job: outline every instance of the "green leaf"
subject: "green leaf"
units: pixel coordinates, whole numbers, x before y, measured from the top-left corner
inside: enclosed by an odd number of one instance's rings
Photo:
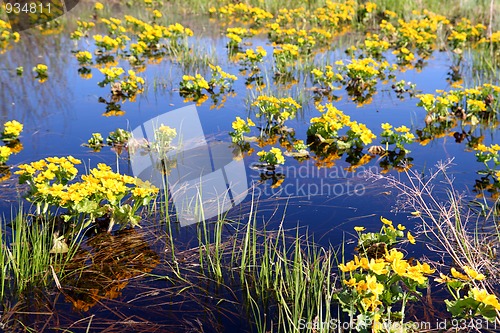
[[[462,299],[459,299],[455,301],[445,300],[446,305],[448,310],[452,315],[454,317],[465,317],[470,314],[468,313],[472,310],[474,310],[478,307],[479,303],[479,302],[470,297]]]
[[[481,305],[479,313],[486,319],[491,322],[494,322],[496,318],[497,314],[497,313],[494,307],[490,305],[485,305],[483,308]]]

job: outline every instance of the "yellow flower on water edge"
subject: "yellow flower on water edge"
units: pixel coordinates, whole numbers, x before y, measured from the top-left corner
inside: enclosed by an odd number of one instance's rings
[[[6,162],[12,153],[11,149],[5,146],[0,146],[0,164]]]
[[[354,227],[354,230],[358,232],[361,232],[366,230],[366,228],[361,226],[358,226]]]
[[[387,123],[383,123],[382,122],[381,127],[384,131],[388,131],[391,130],[392,126],[391,124]]]
[[[392,226],[393,221],[392,223],[392,221],[387,219],[383,217],[380,217],[381,222],[386,225],[391,226]]]
[[[479,273],[473,269],[468,266],[464,266],[463,269],[466,274],[470,277],[475,280],[481,281],[485,279],[485,277],[483,274]]]
[[[33,71],[39,74],[45,74],[47,72],[48,68],[48,66],[44,64],[37,64],[33,69]]]
[[[401,126],[396,128],[395,127],[395,131],[402,133],[408,133],[410,129],[404,125]]]
[[[23,124],[22,124],[15,120],[11,120],[13,121],[8,121],[4,124],[4,128],[3,135],[6,136],[17,138],[19,136],[23,129]]]
[[[407,234],[408,241],[412,244],[416,244],[416,241],[412,234],[411,235],[410,231],[408,231]]]
[[[484,289],[472,288],[472,294],[475,300],[480,302],[484,304],[493,306],[496,310],[500,310],[500,304],[495,294],[490,294],[485,290]]]

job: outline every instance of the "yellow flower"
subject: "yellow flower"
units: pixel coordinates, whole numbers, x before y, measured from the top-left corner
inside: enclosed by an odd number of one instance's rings
[[[378,275],[386,274],[389,271],[385,268],[386,264],[385,262],[377,262],[372,258],[369,263],[368,266],[371,271]]]
[[[459,272],[454,268],[452,266],[451,270],[450,270],[453,277],[459,279],[466,281],[472,280],[468,276]]]
[[[384,131],[388,131],[391,130],[392,126],[391,124],[387,123],[383,123],[382,125],[381,123],[381,127]]]
[[[23,129],[23,125],[17,121],[15,120],[11,120],[13,121],[8,121],[4,124],[4,128],[3,135],[6,136],[17,138],[19,136]]]
[[[402,276],[407,277],[415,281],[420,284],[422,284],[426,282],[427,280],[427,278],[422,274],[421,267],[417,266],[408,266],[407,268],[407,272]]]
[[[0,164],[5,163],[8,159],[12,153],[12,152],[9,147],[4,146],[0,146]]]
[[[383,293],[384,287],[382,284],[377,282],[376,276],[368,275],[367,274],[366,279],[367,290],[377,296]]]
[[[354,227],[354,230],[358,232],[361,232],[366,230],[366,228],[361,226],[358,226]]]
[[[383,217],[380,217],[381,222],[386,225],[392,226],[392,221],[387,219]]]
[[[412,244],[415,244],[416,242],[416,241],[412,234],[408,231],[407,234],[408,241]]]
[[[355,270],[359,267],[355,262],[351,260],[344,265],[345,264],[339,264],[339,268],[342,272],[347,273],[345,272],[350,272]]]
[[[154,17],[159,18],[163,17],[162,16],[162,13],[161,12],[157,10],[153,10],[153,13]]]
[[[232,124],[232,128],[236,131],[243,131],[246,124],[244,120],[239,117],[236,117],[236,119]]]
[[[399,258],[395,255],[396,258],[394,258],[391,264],[391,267],[394,272],[400,276],[404,276],[406,273],[409,266],[408,262],[407,261],[400,258]]]
[[[401,231],[403,231],[407,228],[401,224],[398,224],[397,229]]]
[[[386,252],[385,256],[384,256],[386,261],[391,263],[396,260],[400,260],[403,259],[404,255],[404,254],[396,249],[391,249],[391,250]],[[406,270],[406,267],[405,268]]]
[[[407,133],[409,132],[409,128],[403,125],[404,126],[402,126],[395,128],[396,131],[402,133]]]
[[[480,281],[485,279],[485,277],[484,275],[479,273],[473,269],[467,266],[464,266],[463,269],[466,274],[473,279]]]
[[[282,154],[281,150],[278,148],[275,147],[271,148],[270,152],[274,154],[276,158],[278,164],[284,164],[285,160],[283,155]]]
[[[369,262],[367,258],[365,257],[359,258],[358,256],[354,256],[354,261],[357,266],[365,270],[369,270]]]
[[[417,268],[422,272],[420,273],[427,274],[431,274],[435,272],[435,269],[432,269],[429,264],[425,263],[423,263],[423,264],[417,261]]]
[[[343,281],[345,285],[349,286],[350,287],[356,286],[357,283],[355,278],[350,278],[352,279],[346,280]]]
[[[493,306],[496,310],[500,310],[500,304],[496,296],[492,294],[490,294],[485,290],[484,289],[472,288],[472,293],[475,300],[483,303],[484,304]]]
[[[440,273],[440,277],[439,278],[435,278],[434,280],[439,283],[446,283],[456,281],[456,280],[451,278],[447,276],[442,273]]]
[[[97,10],[101,10],[105,7],[104,6],[102,3],[98,2],[96,2],[94,6],[94,9]]]
[[[362,300],[362,304],[365,309],[365,310],[373,312],[377,311],[377,307],[383,303],[379,300],[378,299],[377,295],[372,295],[371,297],[363,298]]]

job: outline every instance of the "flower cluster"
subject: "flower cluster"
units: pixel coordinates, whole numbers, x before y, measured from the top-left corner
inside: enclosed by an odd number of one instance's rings
[[[110,220],[110,231],[115,223],[125,226],[129,223],[133,226],[138,225],[140,218],[135,214],[139,208],[146,205],[156,196],[158,189],[148,184],[143,183],[135,178],[113,172],[110,167],[104,164],[100,164],[95,168],[90,170],[88,174],[80,176],[80,181],[72,182],[78,174],[76,166],[82,162],[71,156],[66,157],[49,157],[32,163],[20,165],[15,173],[19,175],[19,182],[31,186],[25,198],[37,206],[38,213],[49,213],[53,209],[66,209],[65,221],[72,220],[82,228],[95,222],[96,218],[107,216]]]
[[[111,88],[113,95],[119,95],[127,97],[131,97],[138,93],[142,93],[145,82],[143,78],[136,75],[135,71],[131,70],[128,70],[127,75],[123,77],[122,76],[125,72],[124,68],[118,67],[112,67],[108,68],[102,68],[98,70],[105,76],[104,80],[98,83],[102,87],[108,84],[111,84]]]
[[[7,22],[0,19],[0,54],[3,54],[11,44],[11,42],[18,43],[20,39],[20,34],[17,32],[12,32],[11,25]]]
[[[233,49],[237,49],[242,42],[244,37],[245,38],[252,37],[254,33],[251,29],[249,30],[245,28],[237,27],[233,28],[227,28],[227,31],[226,36],[229,40],[227,46],[230,50]]]
[[[130,39],[128,37],[124,35],[120,37],[113,38],[107,35],[103,36],[100,34],[95,34],[97,35],[93,35],[93,38],[96,46],[102,50],[100,51],[112,51],[116,50],[120,48],[124,48],[128,39]]]
[[[486,289],[476,287],[476,281],[483,281],[486,277],[475,269],[468,266],[462,266],[463,273],[452,267],[450,271],[451,277],[440,273],[440,277],[434,280],[437,282],[446,284],[448,291],[453,298],[445,300],[448,311],[455,317],[467,319],[480,316],[492,322],[496,319],[497,313],[500,309],[500,302],[495,294],[490,294]]]
[[[255,123],[249,118],[248,117],[246,121],[240,118],[241,117],[236,117],[236,120],[232,122],[232,127],[234,131],[230,132],[229,135],[231,136],[232,140],[234,143],[238,143],[243,141],[243,135],[250,132],[250,127],[255,126]]]
[[[46,81],[48,77],[48,66],[44,64],[38,64],[32,69],[36,74],[35,78],[36,77],[40,83],[42,83]]]
[[[272,167],[274,167],[277,165],[283,164],[285,163],[285,159],[283,155],[281,150],[279,148],[273,147],[268,152],[264,151],[261,151],[257,153],[261,162],[265,162]]]
[[[76,53],[75,56],[77,60],[81,66],[90,65],[92,62],[92,54],[88,51],[80,51]]]
[[[494,117],[496,117],[496,109],[498,108],[500,96],[500,86],[498,86],[487,83],[473,88],[462,88],[455,90],[446,91],[438,90],[436,95],[432,94],[422,94],[415,96],[421,99],[417,105],[423,107],[427,112],[428,122],[432,122],[437,120],[455,118],[469,123],[474,126],[482,122],[488,122]]]
[[[10,148],[6,146],[0,146],[0,165],[3,165],[8,161],[10,156],[11,156],[12,152]]]
[[[262,46],[258,46],[255,50],[250,48],[248,49],[243,53],[237,53],[233,59],[240,62],[244,67],[249,68],[253,70],[257,70],[258,69],[257,64],[261,63],[263,60],[263,58],[267,56],[267,52],[266,51]]]
[[[313,76],[313,82],[320,85],[322,89],[336,90],[341,88],[334,85],[335,82],[342,82],[344,79],[342,75],[334,72],[333,67],[327,64],[324,68],[316,68],[311,71],[311,73]]]
[[[318,110],[323,114],[319,117],[313,117],[310,121],[311,124],[307,132],[308,136],[313,137],[321,143],[329,145],[335,145],[338,149],[343,150],[354,148],[363,148],[363,146],[371,143],[376,137],[368,127],[364,124],[352,121],[348,115],[346,115],[331,104],[317,106]],[[340,131],[345,128],[348,128],[344,135],[340,135]]]
[[[6,141],[10,141],[18,139],[18,138],[21,133],[23,129],[23,124],[22,124],[15,120],[11,120],[13,121],[9,121],[5,122],[3,126],[4,128],[1,134],[0,139],[5,142]]]
[[[295,118],[297,112],[301,107],[292,97],[280,98],[273,96],[260,95],[252,104],[252,106],[257,108],[256,117],[260,117],[264,116],[266,121],[270,127],[277,126],[282,126],[286,120]]]
[[[293,65],[295,61],[299,58],[299,46],[292,44],[283,44],[279,45],[279,47],[274,49],[273,55],[277,68],[282,71],[285,71],[288,66]]]
[[[417,288],[426,288],[428,281],[427,275],[435,272],[427,263],[414,262],[404,259],[404,253],[392,246],[398,243],[398,238],[403,237],[406,228],[400,224],[394,228],[392,221],[381,217],[383,225],[379,232],[365,233],[365,227],[354,227],[358,234],[358,247],[359,255],[355,255],[353,260],[338,265],[343,277],[342,284],[344,289],[334,297],[340,302],[342,309],[358,320],[360,326],[370,324],[374,332],[382,330],[381,320],[403,320],[405,315],[404,309],[407,302],[417,300],[416,296],[421,295]],[[402,303],[402,312],[394,311],[394,305]],[[414,244],[413,236],[408,232],[408,240]]]
[[[218,13],[220,17],[230,18],[234,18],[239,19],[245,21],[253,21],[257,26],[268,20],[273,18],[272,14],[258,7],[255,7],[241,2],[239,3],[230,3],[227,5],[223,6],[218,9],[214,7],[209,7],[209,12],[212,14]]]
[[[213,96],[218,96],[225,93],[226,91],[230,91],[233,84],[237,79],[237,77],[222,70],[221,66],[215,66],[210,64],[209,66],[212,70],[210,79],[208,81],[199,73],[194,76],[190,75],[183,75],[180,84],[180,94],[188,99],[195,100],[200,104],[205,101],[209,96],[203,92],[207,92]]]
[[[403,125],[402,126],[393,128],[392,124],[386,123],[382,123],[381,127],[384,131],[379,135],[383,138],[381,142],[383,144],[385,144],[385,151],[389,150],[389,145],[395,144],[396,148],[407,153],[411,152],[405,148],[405,144],[410,144],[415,140],[415,135],[411,133],[409,128]]]
[[[0,146],[0,174],[2,175],[6,174],[9,176],[0,176],[0,181],[10,177],[10,173],[5,165],[8,161],[11,155],[19,153],[23,148],[23,146],[19,139],[19,137],[23,129],[23,125],[15,120],[5,122],[3,126],[3,130],[0,134],[0,139],[4,142],[5,146]]]

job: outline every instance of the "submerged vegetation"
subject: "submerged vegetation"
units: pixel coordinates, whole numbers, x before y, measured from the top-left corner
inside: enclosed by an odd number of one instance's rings
[[[129,304],[150,304],[167,310],[155,312],[162,319],[131,316],[109,310],[132,330],[172,330],[171,322],[196,332],[231,330],[227,317],[239,317],[239,329],[260,332],[412,332],[444,315],[444,329],[480,330],[500,323],[497,251],[499,244],[500,147],[496,138],[500,105],[500,27],[494,17],[500,10],[495,1],[460,1],[460,7],[449,1],[354,1],[243,1],[239,2],[131,0],[125,3],[83,1],[72,13],[38,25],[26,32],[12,32],[10,8],[4,3],[0,9],[0,80],[22,84],[2,89],[0,107],[3,126],[0,135],[0,195],[10,200],[0,222],[1,328],[42,331],[56,327],[86,331],[104,330],[115,325],[84,316],[50,317],[65,311],[55,292],[81,314],[119,299]],[[300,226],[286,228],[289,213],[278,214],[278,195],[252,199],[239,205],[239,212],[227,212],[225,200],[236,202],[236,197],[218,198],[217,217],[181,228],[168,180],[181,166],[172,152],[184,143],[174,124],[156,123],[150,141],[134,138],[133,132],[115,125],[125,117],[139,119],[138,105],[151,105],[168,92],[176,103],[194,103],[212,116],[220,135],[234,149],[233,160],[245,158],[260,175],[251,190],[270,189],[286,194],[292,178],[287,169],[312,163],[315,169],[328,170],[340,166],[347,177],[368,166],[378,166],[379,173],[366,173],[380,187],[399,192],[398,215],[391,220],[374,212],[365,225],[354,226],[357,241],[336,243]],[[93,127],[83,129],[78,154],[56,150],[40,154],[32,141],[44,141],[29,114],[9,115],[19,101],[28,106],[40,91],[64,88],[63,77],[74,74],[83,90],[63,102],[76,108],[85,93],[98,114],[88,116]],[[456,190],[446,170],[452,162],[441,162],[437,172],[415,171],[438,144],[449,145],[448,137],[475,177],[468,196]],[[141,156],[158,155],[154,167],[161,171],[162,189],[131,175],[130,162],[136,152]],[[41,37],[56,40],[57,62],[47,52],[23,61],[19,49]],[[409,72],[418,81],[421,74],[440,61],[448,68],[443,88],[407,81]],[[399,114],[386,115],[382,99],[394,97],[415,113],[410,124]],[[185,305],[208,312],[207,318],[165,316],[172,307]],[[35,102],[33,117],[45,118],[47,104]],[[202,193],[189,205],[203,217]],[[146,289],[125,300],[122,294],[126,287]],[[433,187],[444,179],[445,196]],[[51,308],[46,322],[36,317]],[[271,201],[270,218],[261,207]],[[114,123],[106,138],[102,135],[110,129],[100,123]],[[26,126],[37,129],[26,138]],[[414,227],[400,219],[420,222]]]

